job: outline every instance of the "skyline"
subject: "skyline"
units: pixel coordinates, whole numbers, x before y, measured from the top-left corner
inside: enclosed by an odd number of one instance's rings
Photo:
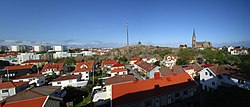
[[[217,1],[213,0],[207,1],[199,1],[195,0],[185,1],[174,1],[170,0],[164,1],[153,1],[149,0],[143,1],[139,0],[135,1],[115,1],[111,0],[105,1],[56,1],[30,1],[32,0],[16,1],[2,0],[0,3],[0,10],[1,14],[0,21],[0,29],[1,43],[7,43],[3,40],[31,41],[40,42],[58,42],[58,43],[67,41],[77,43],[87,43],[91,44],[92,42],[101,43],[112,43],[121,45],[126,44],[126,21],[129,25],[129,39],[130,43],[135,44],[140,40],[142,44],[153,45],[169,45],[169,47],[177,47],[181,44],[186,44],[191,46],[191,42],[192,32],[194,28],[196,29],[197,41],[209,41],[213,44],[232,43],[241,43],[244,41],[243,45],[249,47],[250,21],[250,2],[246,0],[234,1],[236,0],[223,0]]]

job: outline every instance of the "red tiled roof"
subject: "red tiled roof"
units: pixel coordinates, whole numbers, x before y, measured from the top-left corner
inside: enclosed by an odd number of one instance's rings
[[[134,63],[139,66],[141,68],[147,71],[148,72],[149,72],[155,68],[156,66],[153,64],[151,64],[141,61],[137,63]]]
[[[123,72],[128,70],[124,68],[118,68],[116,69],[111,70],[111,73],[118,72]]]
[[[162,76],[167,76],[177,74],[184,73],[185,72],[182,68],[181,66],[173,66],[173,69],[165,68],[159,68],[159,70]]]
[[[133,57],[135,58],[130,58],[130,61],[136,61],[134,60],[139,61],[142,59],[138,57]]]
[[[81,62],[77,63],[77,64],[74,71],[71,72],[86,72],[91,71],[92,67],[94,63],[94,62],[92,59],[91,61],[83,62]],[[86,68],[81,65],[85,65],[88,67]]]
[[[136,79],[134,76],[130,75],[115,75],[117,76],[112,76],[114,77],[109,78],[106,80],[105,85],[108,85],[122,83],[131,81],[135,81]]]
[[[57,81],[61,81],[68,80],[81,78],[81,75],[67,75],[65,76],[61,76],[52,81],[53,82]]]
[[[5,103],[5,104],[0,107],[28,107],[26,106],[31,107],[42,107],[45,102],[47,98],[47,96],[43,96],[41,97],[35,98],[24,100],[23,100],[12,102]]]
[[[41,77],[45,75],[42,74],[28,74],[30,75],[26,75],[13,79],[15,80],[28,78]]]
[[[28,63],[36,63],[45,62],[49,62],[46,60],[29,60],[24,62],[21,64]]]
[[[8,66],[3,70],[13,70],[26,69],[32,69],[33,65],[31,64],[27,65],[23,65],[17,66]]]
[[[124,64],[115,64],[111,67],[117,67],[124,66]]]
[[[12,88],[20,86],[24,84],[27,84],[27,82],[4,82],[0,84],[0,89]]]
[[[190,87],[193,87],[197,85],[195,81],[186,73],[180,73],[180,74],[165,76],[166,77],[161,77],[158,79],[152,78],[154,79],[140,80],[134,81],[121,84],[116,84],[112,85],[112,105],[115,106],[121,105],[123,104],[130,103],[134,101],[142,100],[149,97],[153,97],[164,93],[178,90],[183,89]]]
[[[116,64],[120,61],[116,60],[103,60],[101,66],[103,69],[104,65],[111,65]]]
[[[42,68],[41,72],[45,72],[47,68],[48,69],[51,69],[56,68],[58,70],[56,71],[61,71],[62,67],[63,67],[64,63],[57,63],[51,64],[52,63],[44,65],[43,70]]]
[[[211,67],[216,65],[214,64],[203,64],[205,63],[199,65],[202,67]]]

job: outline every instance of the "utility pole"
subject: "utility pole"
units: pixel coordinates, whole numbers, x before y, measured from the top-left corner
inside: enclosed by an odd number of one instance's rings
[[[128,23],[126,23],[126,27],[127,39],[127,46],[129,46],[129,42],[128,29]]]

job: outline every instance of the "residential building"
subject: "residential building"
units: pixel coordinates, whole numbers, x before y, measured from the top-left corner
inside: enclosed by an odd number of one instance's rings
[[[248,53],[249,52],[245,49],[241,48],[233,48],[235,49],[231,49],[230,52],[231,55],[247,55]]]
[[[197,76],[199,76],[199,74],[202,69],[202,67],[198,64],[194,64],[190,65],[183,65],[182,67],[185,72],[186,72],[193,78]]]
[[[41,58],[41,54],[31,53],[21,53],[17,55],[17,61],[20,65],[23,61],[24,62],[28,60],[40,60]]]
[[[47,75],[51,75],[55,74],[58,75],[66,73],[68,70],[68,69],[64,63],[50,63],[45,65],[44,66],[42,70],[41,69],[42,74]]]
[[[67,51],[67,47],[65,46],[53,46],[53,51],[58,52],[63,52]]]
[[[93,72],[94,61],[93,60],[89,60],[91,61],[81,62],[77,63],[77,64],[74,71],[70,72],[74,75],[81,75],[81,79],[84,80],[89,80],[90,77],[92,72]]]
[[[77,87],[83,87],[87,85],[88,81],[82,81],[81,79],[81,75],[63,75],[57,78],[51,82],[52,84],[52,86],[61,86],[63,88],[68,86]]]
[[[120,62],[117,60],[103,60],[101,66],[102,70],[105,68],[111,69],[111,68],[114,64],[118,64]]]
[[[111,68],[111,70],[118,69],[125,69],[125,65],[123,64],[113,64]]]
[[[155,62],[160,60],[160,58],[144,58],[141,60],[147,63],[153,63],[154,65]]]
[[[19,45],[15,46],[10,46],[9,49],[10,52],[28,52],[29,50],[28,46],[24,45]]]
[[[3,52],[8,52],[8,46],[0,46],[0,51]]]
[[[53,59],[57,59],[64,58],[71,57],[71,54],[67,52],[55,52],[57,53],[53,53]]]
[[[111,99],[112,101],[110,102],[112,107],[132,107],[130,106],[147,107],[174,106],[179,106],[177,107],[186,106],[191,106],[197,104],[198,101],[196,101],[195,96],[197,93],[197,84],[187,73],[183,73],[161,77],[159,72],[158,72],[156,73],[155,74],[155,78],[144,80],[137,80],[132,82],[128,82],[120,84],[116,84],[112,85],[111,93]],[[110,90],[105,90],[108,91]]]
[[[45,78],[43,74],[28,74],[14,79],[11,81],[16,82],[27,82],[31,85],[37,86],[41,86],[45,84]]]
[[[28,86],[28,83],[26,82],[3,82],[5,83],[0,83],[0,101],[7,98],[8,97],[12,96],[16,94],[21,91],[25,90]]]
[[[63,100],[60,96],[64,94],[65,95],[66,93],[60,90],[60,87],[46,86],[41,86],[43,87],[30,88],[32,89],[25,90],[16,94],[16,95],[10,97],[0,102],[1,103],[1,107],[37,107],[58,107],[65,106],[67,105],[63,104]]]
[[[163,76],[175,75],[178,74],[186,72],[181,68],[183,67],[180,66],[174,66],[174,67],[170,69],[171,68],[159,68],[160,75]]]
[[[164,56],[163,62],[162,60],[161,62],[163,66],[164,64],[164,66],[172,68],[175,64],[176,66],[177,56]]]
[[[111,77],[118,75],[124,75],[128,74],[128,73],[127,69],[123,68],[115,68],[117,69],[112,69],[110,75],[111,73]]]
[[[42,52],[47,51],[45,47],[46,46],[39,45],[41,46],[33,46],[32,48],[33,52]]]
[[[182,49],[186,49],[187,47],[186,43],[185,45],[180,45],[179,48]]]
[[[133,65],[137,62],[142,60],[142,59],[138,57],[133,57],[135,58],[130,58],[129,64],[132,65]]]
[[[8,78],[11,79],[17,78],[25,75],[30,74],[37,73],[37,67],[34,65],[21,65],[17,66],[9,66],[5,67],[4,71],[1,71],[0,73],[0,77],[7,80]]]
[[[202,87],[203,90],[210,91],[216,90],[219,86],[227,86],[225,87],[232,86],[239,87],[248,90],[250,90],[250,79],[248,74],[243,74],[239,72],[238,73],[238,69],[232,66],[224,65],[220,66],[213,66],[205,68],[200,72],[200,83]]]
[[[18,64],[17,61],[17,57],[18,53],[12,52],[5,54],[0,54],[0,60],[9,61],[11,63]]]
[[[134,81],[137,79],[132,75],[117,75],[110,78],[107,78],[104,85],[110,85],[124,83]]]
[[[144,74],[142,75],[146,78],[154,78],[154,72],[155,74],[156,70],[157,72],[160,67],[156,66],[153,64],[152,63],[150,64],[143,61],[141,61],[136,63],[135,64],[135,69],[136,69],[140,72]]]
[[[20,64],[23,65],[27,65],[31,64],[35,65],[39,68],[45,66],[43,65],[48,64],[48,61],[46,60],[28,60]]]

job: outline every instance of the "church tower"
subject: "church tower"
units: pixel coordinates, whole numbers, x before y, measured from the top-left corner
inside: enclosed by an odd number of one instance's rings
[[[195,29],[193,30],[192,43],[192,48],[195,48],[196,46],[196,40]]]

